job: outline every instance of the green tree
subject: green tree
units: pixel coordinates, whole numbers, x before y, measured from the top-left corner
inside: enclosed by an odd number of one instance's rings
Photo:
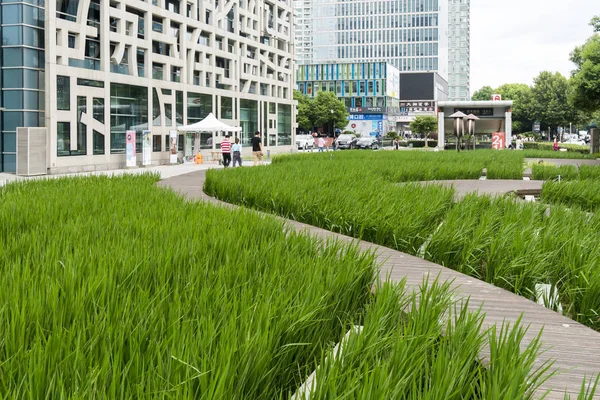
[[[421,134],[425,134],[425,147],[429,147],[427,141],[430,133],[437,131],[437,118],[434,116],[417,116],[410,124],[410,130],[414,133]]]
[[[495,93],[502,95],[503,100],[513,100],[512,113],[513,119],[512,128],[515,133],[522,133],[531,130],[533,124],[532,113],[533,109],[532,105],[533,99],[532,88],[526,84],[518,83],[512,84],[505,84],[496,89]]]
[[[319,92],[314,100],[314,104],[312,109],[314,120],[316,126],[329,127],[333,128],[334,126],[338,128],[343,129],[347,126],[349,114],[345,105],[342,101],[339,100],[333,92]]]
[[[494,94],[494,89],[490,86],[484,86],[473,94],[472,96],[472,100],[477,101],[490,101],[491,99],[492,94]]]
[[[589,25],[593,27],[595,33],[596,32],[600,32],[600,16],[596,16],[592,18]]]
[[[545,126],[549,127],[551,132],[554,132],[557,127],[566,125],[576,120],[576,113],[571,105],[568,101],[569,82],[564,76],[559,73],[553,73],[546,71],[542,71],[534,80],[534,85],[532,91],[533,106],[532,113],[532,117],[542,122]]]
[[[309,131],[314,127],[314,112],[312,111],[313,105],[313,100],[299,91],[294,90],[294,98],[297,102],[297,116],[296,118],[298,125],[302,130]]]
[[[571,61],[577,66],[573,72],[570,81],[570,94],[569,99],[575,108],[587,112],[593,112],[600,109],[600,34],[595,34],[582,46],[576,47],[571,54]],[[596,22],[600,25],[600,19]]]

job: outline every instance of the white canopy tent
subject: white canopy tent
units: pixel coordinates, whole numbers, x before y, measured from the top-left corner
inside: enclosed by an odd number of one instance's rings
[[[242,127],[234,127],[223,122],[219,120],[215,117],[213,113],[210,113],[206,118],[200,121],[190,125],[183,126],[177,127],[177,131],[190,132],[212,132],[212,143],[213,149],[217,147],[214,139],[215,133],[220,131],[231,132],[238,132],[242,131]],[[196,143],[195,147],[197,151],[199,151],[200,145],[200,140],[199,136],[196,136]]]

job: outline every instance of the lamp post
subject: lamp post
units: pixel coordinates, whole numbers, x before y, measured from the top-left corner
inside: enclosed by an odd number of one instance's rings
[[[454,134],[457,138],[457,142],[456,146],[457,152],[460,152],[460,138],[463,136],[464,132],[464,118],[468,116],[460,111],[457,111],[457,112],[451,115],[450,118],[454,118],[454,122],[453,129]]]
[[[335,142],[335,125],[334,110],[332,109],[330,110],[332,117],[333,126],[332,141],[332,145],[334,151],[335,149],[335,147],[333,143]]]
[[[467,134],[471,136],[473,136],[473,149],[474,151],[476,146],[475,133],[475,121],[480,120],[478,117],[472,114],[470,114],[466,117],[467,121]]]

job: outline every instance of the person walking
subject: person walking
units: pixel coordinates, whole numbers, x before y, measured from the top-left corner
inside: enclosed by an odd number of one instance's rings
[[[558,151],[559,149],[559,147],[557,139],[558,138],[554,138],[554,142],[553,147],[554,151]]]
[[[263,147],[260,136],[260,132],[256,131],[254,136],[251,140],[253,155],[254,162],[254,166],[256,166],[258,161],[258,165],[263,165],[262,156],[263,158]]]
[[[394,150],[399,150],[400,144],[398,137],[395,137],[394,139],[393,146]]]
[[[325,141],[324,141],[323,137],[319,137],[317,140],[318,150],[318,152],[324,152]]]
[[[226,169],[230,164],[231,162],[231,143],[229,139],[230,135],[227,133],[221,143],[221,150],[223,158],[223,164]]]
[[[235,141],[235,145],[234,143],[232,147],[233,157],[233,167],[236,167],[236,161],[241,168],[242,165],[242,160],[241,156],[242,150],[242,146],[240,143],[239,137],[238,139],[236,136]]]

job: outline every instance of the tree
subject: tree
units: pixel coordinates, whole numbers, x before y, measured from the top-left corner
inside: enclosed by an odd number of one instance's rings
[[[346,127],[348,123],[348,118],[349,114],[345,105],[342,101],[339,100],[333,92],[319,92],[315,98],[312,110],[314,118],[315,125],[325,127],[330,126],[333,128],[334,126],[342,129]]]
[[[425,147],[429,147],[427,142],[429,134],[437,130],[437,118],[434,116],[417,116],[414,121],[411,122],[409,127],[412,132],[419,134],[425,134]]]
[[[559,73],[553,73],[546,71],[542,71],[534,80],[534,86],[532,90],[533,107],[532,112],[532,116],[550,128],[551,133],[558,126],[566,125],[576,120],[576,112],[567,99],[569,88],[569,83],[567,79]]]
[[[573,72],[570,81],[570,92],[569,99],[574,107],[583,111],[592,113],[600,109],[600,34],[595,34],[582,46],[576,47],[571,54],[571,61],[577,66]],[[596,17],[598,28],[600,31],[600,18]]]
[[[314,126],[314,114],[312,110],[312,100],[305,95],[298,91],[294,89],[294,100],[296,100],[298,104],[297,107],[297,118],[296,118],[298,125],[302,130],[307,131],[311,131]]]
[[[514,132],[521,133],[531,130],[533,124],[532,113],[533,109],[532,105],[533,99],[532,88],[526,84],[517,83],[513,84],[505,84],[496,89],[495,93],[502,95],[503,100],[513,100],[512,113],[513,120],[512,127]]]
[[[596,16],[594,17],[593,17],[589,24],[589,25],[593,27],[595,33],[596,32],[600,32],[600,16]]]
[[[475,92],[472,96],[472,100],[477,101],[490,101],[491,99],[492,94],[494,94],[494,89],[490,86],[484,86],[479,90]]]

